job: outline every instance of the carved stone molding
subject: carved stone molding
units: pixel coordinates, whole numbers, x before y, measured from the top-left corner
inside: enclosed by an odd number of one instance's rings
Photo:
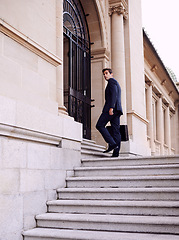
[[[162,93],[158,93],[160,92],[156,93],[157,96],[162,99],[162,95],[163,97]]]
[[[171,96],[173,95],[173,91],[170,91],[168,95]]]
[[[164,79],[163,81],[162,79],[161,85],[165,85],[166,83],[166,79]]]
[[[157,65],[153,65],[153,67],[151,69],[152,72],[156,72],[157,68],[158,69]]]
[[[103,59],[104,58],[108,60],[109,61],[110,52],[105,48],[100,48],[96,49],[92,49],[91,54],[93,56],[92,61],[96,59]]]
[[[22,139],[28,141],[38,142],[51,145],[60,146],[61,144],[62,139],[61,137],[46,133],[29,129],[24,128],[8,124],[2,123],[0,123],[0,135],[3,136],[7,136],[11,138],[18,139]]]
[[[175,114],[176,111],[175,107],[171,106],[169,106],[169,108],[171,112],[171,113]]]
[[[122,14],[125,20],[126,19],[128,18],[127,5],[126,1],[122,0],[118,1],[111,0],[110,2],[109,0],[110,5],[109,9],[109,13],[110,17],[113,13],[118,13],[116,14],[120,15]]]
[[[148,86],[154,87],[154,82],[148,79],[145,81]]]
[[[57,66],[62,64],[62,59],[61,59],[57,56],[47,50],[31,39],[13,27],[0,18],[0,32],[1,32],[7,36],[14,40],[23,46],[28,49],[32,52],[39,56],[48,62],[57,67]]]

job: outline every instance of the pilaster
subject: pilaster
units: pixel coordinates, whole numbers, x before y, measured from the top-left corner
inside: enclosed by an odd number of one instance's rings
[[[157,105],[157,139],[160,143],[160,154],[163,155],[164,153],[164,124],[162,104],[162,95],[160,94],[158,94],[159,100],[158,98]]]
[[[154,155],[155,151],[154,136],[153,119],[152,101],[152,90],[153,84],[151,81],[149,84],[148,82],[147,95],[147,118],[149,122],[148,125],[148,132],[150,139],[151,154]]]
[[[165,131],[166,143],[167,147],[168,145],[168,153],[170,156],[171,152],[171,136],[170,121],[170,114],[169,105],[168,103],[165,111],[165,117],[164,115],[165,119],[165,127],[164,125],[165,130],[163,131]]]

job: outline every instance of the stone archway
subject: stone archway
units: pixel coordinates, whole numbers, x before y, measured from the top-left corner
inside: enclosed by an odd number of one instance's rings
[[[108,10],[106,13],[105,5],[103,9],[101,2],[97,0],[92,1],[81,0],[81,2],[85,12],[88,25],[91,44],[91,57],[92,55],[91,64],[91,98],[95,100],[93,104],[95,105],[91,112],[91,129],[92,139],[101,144],[105,144],[103,140],[95,128],[96,122],[101,112],[103,105],[104,97],[104,93],[105,83],[101,71],[104,67],[109,66],[109,41],[108,41],[110,34],[110,30],[108,31],[110,28],[107,24],[104,19],[109,20]]]
[[[63,55],[64,67],[63,71],[64,81],[64,103],[69,115],[75,119],[75,121],[82,123],[83,127],[83,137],[91,140],[91,64],[90,39],[89,34],[88,27],[85,14],[82,6],[80,0],[64,0],[63,3],[63,44],[64,48]]]

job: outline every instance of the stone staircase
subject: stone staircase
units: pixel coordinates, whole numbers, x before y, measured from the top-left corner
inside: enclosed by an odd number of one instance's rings
[[[37,228],[23,232],[24,240],[83,240],[179,240],[179,156],[171,156],[165,157],[135,157],[111,158],[107,157],[91,159],[83,159],[81,166],[74,169],[74,176],[66,178],[66,188],[57,189],[58,196],[57,200],[47,202],[48,211],[47,213],[36,216],[37,224]]]
[[[103,154],[105,153],[102,152],[107,149],[106,148],[106,147],[99,145],[97,145],[95,141],[84,139],[83,140],[81,144],[81,153],[82,159],[86,159],[84,158],[90,159],[97,158],[110,157],[112,154],[112,152]],[[131,156],[137,156],[136,154],[128,153],[124,153],[120,151],[120,156],[124,157]]]
[[[92,159],[98,157],[98,158],[102,157],[102,158],[106,156],[107,158],[107,156],[111,156],[111,152],[110,154],[108,153],[104,154],[103,151],[107,149],[103,146],[99,145],[97,145],[95,141],[84,139],[83,140],[81,144],[81,153],[82,159],[88,158],[86,159]]]

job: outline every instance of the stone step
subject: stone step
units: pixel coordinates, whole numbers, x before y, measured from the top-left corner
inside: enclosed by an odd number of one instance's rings
[[[37,227],[41,227],[69,229],[87,230],[104,231],[128,232],[153,233],[162,233],[175,234],[179,234],[179,218],[174,217],[148,216],[137,216],[115,215],[111,215],[89,214],[71,214],[49,213],[36,216],[37,223]]]
[[[86,200],[145,200],[150,201],[150,200],[154,201],[158,200],[159,201],[179,201],[179,188],[173,188],[175,187],[169,188],[96,188],[92,187],[94,188],[61,188],[57,190],[58,198],[59,199],[74,199],[81,200],[79,199]]]
[[[179,236],[175,235],[161,234],[151,234],[131,233],[116,232],[96,231],[88,231],[76,230],[60,229],[40,228],[36,228],[31,230],[25,231],[23,232],[24,238],[24,240],[179,240]]]
[[[47,202],[48,210],[48,212],[53,213],[75,213],[82,214],[84,213],[93,214],[126,215],[132,215],[165,216],[179,216],[179,201],[123,201],[119,201],[99,200],[53,200],[55,201],[51,201]]]
[[[85,158],[91,159],[95,158],[98,157],[96,158],[110,157],[111,155],[112,154],[105,153],[104,155],[103,151],[107,148],[106,147],[99,145],[98,145],[93,141],[85,139],[83,139],[81,146],[81,152],[82,158],[87,159]]]
[[[163,165],[152,165],[132,166],[118,166],[98,167],[78,167],[74,169],[75,176],[79,177],[90,176],[133,176],[138,175],[136,176],[142,175],[146,175],[144,176],[151,175],[175,175],[179,174],[179,164],[167,164]]]
[[[162,175],[158,176],[124,176],[120,177],[116,176],[108,177],[103,176],[97,177],[70,177],[66,178],[66,186],[70,188],[94,188],[107,188],[114,187],[112,188],[122,187],[127,188],[136,187],[140,188],[141,187],[179,187],[179,175],[167,176],[169,175]]]
[[[103,157],[109,156],[109,154],[101,152],[102,151],[93,151],[92,149],[92,151],[89,149],[90,150],[86,149],[81,149],[81,154],[83,158],[91,158],[92,159],[96,157],[102,158]]]
[[[85,167],[94,167],[115,166],[131,166],[129,165],[136,166],[143,165],[148,164],[146,165],[155,164],[160,164],[158,165],[165,164],[179,164],[179,155],[174,155],[176,156],[168,156],[150,157],[125,157],[113,158],[109,158],[103,157],[105,158],[84,159],[80,160],[82,161],[82,166]]]
[[[93,140],[91,140],[83,138],[82,140],[82,144],[89,144],[87,143],[91,144],[95,144],[97,143]]]
[[[82,141],[82,145],[81,148],[84,149],[89,149],[94,150],[92,149],[96,150],[103,151],[107,148],[106,147],[99,145],[95,144],[92,142],[86,142]]]

